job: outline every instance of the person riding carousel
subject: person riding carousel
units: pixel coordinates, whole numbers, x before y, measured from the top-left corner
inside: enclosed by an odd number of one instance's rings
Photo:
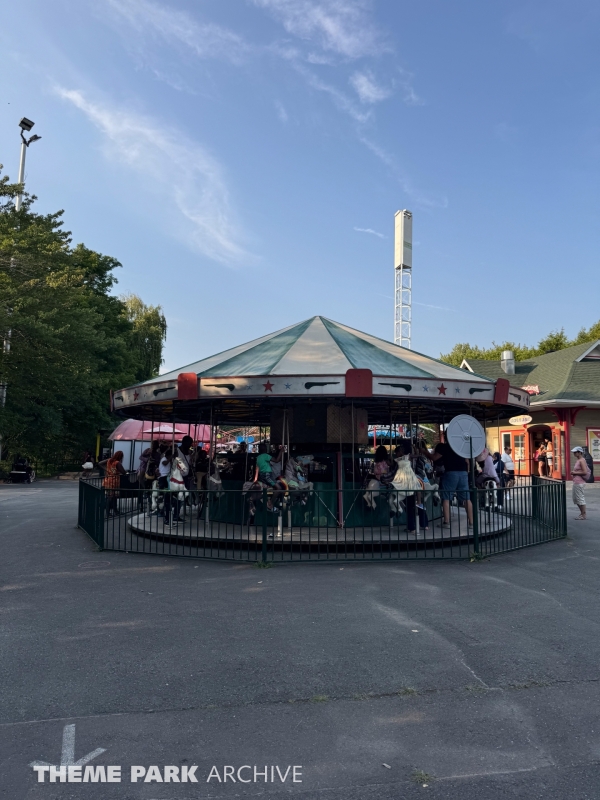
[[[370,509],[375,511],[376,507],[375,498],[379,495],[380,491],[384,489],[390,484],[395,472],[392,468],[389,460],[387,448],[380,444],[375,453],[374,462],[371,477],[368,482],[363,498]]]
[[[297,460],[291,455],[286,462],[284,473],[284,479],[291,493],[292,499],[299,499],[304,506],[307,501],[307,493],[313,489],[313,483],[309,482],[304,464]]]
[[[274,475],[272,464],[280,464],[283,454],[283,446],[280,445],[276,456],[274,457],[268,452],[266,443],[262,442],[259,446],[255,472],[254,481],[264,485],[267,487],[275,490],[279,488],[278,483]],[[271,495],[267,502],[267,508],[270,512],[274,510],[273,501],[276,495],[276,491]]]

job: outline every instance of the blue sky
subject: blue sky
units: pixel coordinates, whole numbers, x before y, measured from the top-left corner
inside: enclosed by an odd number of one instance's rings
[[[600,318],[596,293],[600,247],[600,5],[594,0],[512,2],[365,0],[40,0],[24,0],[3,8],[0,37],[3,59],[0,100],[0,163],[16,179],[19,150],[18,120],[26,114],[43,140],[29,149],[26,180],[42,212],[65,208],[65,221],[75,240],[121,260],[118,292],[132,292],[164,308],[169,326],[165,369],[178,366],[319,313],[390,340],[393,336],[393,219],[396,209],[409,208],[414,213],[413,348],[437,357],[459,340],[486,345],[505,338],[534,343],[551,329],[564,327],[570,335]]]

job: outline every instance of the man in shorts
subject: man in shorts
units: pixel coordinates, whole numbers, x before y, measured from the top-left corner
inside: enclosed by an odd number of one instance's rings
[[[462,503],[466,508],[469,528],[473,523],[473,511],[470,496],[468,475],[469,463],[467,459],[457,455],[447,443],[440,443],[436,447],[432,457],[434,463],[443,460],[444,470],[440,492],[442,500],[443,518],[443,528],[450,528],[450,503],[455,493],[458,503]]]

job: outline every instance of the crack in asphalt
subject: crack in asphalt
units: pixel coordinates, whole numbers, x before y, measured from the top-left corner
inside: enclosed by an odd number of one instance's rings
[[[522,683],[512,683],[496,686],[467,685],[462,687],[444,689],[430,688],[416,690],[408,686],[392,692],[366,693],[321,696],[317,696],[235,703],[177,706],[155,709],[142,709],[119,712],[111,712],[36,719],[0,722],[0,728],[47,723],[69,720],[79,720],[131,716],[135,715],[180,713],[194,711],[230,710],[257,707],[328,704],[334,702],[360,702],[401,697],[406,699],[431,696],[435,695],[440,696],[456,694],[486,695],[495,692],[509,692],[539,689],[551,689],[563,685],[578,686],[600,682],[600,677],[594,678],[566,680],[567,679],[527,680]]]

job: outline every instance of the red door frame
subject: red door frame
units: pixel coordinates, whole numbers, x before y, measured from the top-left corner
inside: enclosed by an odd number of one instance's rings
[[[503,449],[503,434],[510,434],[513,459],[515,463],[515,475],[530,476],[533,472],[533,454],[531,444],[532,429],[543,427],[550,428],[554,452],[552,477],[556,479],[563,479],[569,466],[569,460],[568,456],[569,450],[569,439],[563,427],[558,423],[534,423],[524,427],[511,426],[499,428],[499,440],[498,447]],[[524,435],[524,457],[519,463],[516,458],[515,436]],[[565,460],[566,464],[562,465],[561,448],[561,436],[565,434]],[[558,450],[556,443],[558,439]]]
[[[529,438],[529,450],[531,454],[530,466],[531,470],[531,474],[534,474],[533,464],[538,462],[533,462],[533,455],[534,451],[532,439],[537,429],[546,428],[550,430],[553,450],[553,468],[552,475],[548,477],[556,478],[558,471],[558,460],[555,447],[556,433],[559,426],[555,423],[531,423],[527,426],[527,430],[530,435]],[[559,444],[560,446],[560,433],[558,436]]]

